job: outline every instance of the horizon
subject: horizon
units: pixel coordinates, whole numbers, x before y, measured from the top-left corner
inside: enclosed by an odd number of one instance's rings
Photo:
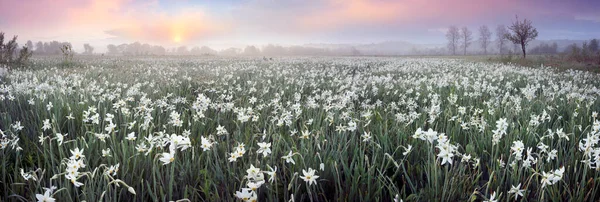
[[[230,0],[225,1],[159,0],[144,1],[138,0],[77,1],[67,0],[37,0],[26,2],[15,0],[2,0],[4,5],[0,9],[0,26],[8,38],[18,34],[19,44],[25,44],[26,40],[46,42],[50,41],[70,42],[76,51],[83,51],[83,44],[89,43],[99,52],[104,52],[108,44],[120,44],[137,42],[163,46],[169,49],[181,46],[207,46],[217,50],[223,50],[230,47],[239,48],[250,45],[259,47],[271,44],[286,46],[316,44],[374,44],[386,42],[405,42],[413,44],[436,45],[445,43],[445,32],[448,26],[465,26],[472,30],[476,41],[478,26],[487,25],[493,32],[498,25],[510,25],[517,14],[520,19],[526,18],[531,20],[540,33],[538,40],[587,40],[600,37],[600,2],[586,1],[545,1],[537,0],[524,2],[515,0],[504,1],[496,0],[483,1],[459,0],[447,5],[435,0],[420,1],[358,0],[343,1],[335,0],[310,1]]]

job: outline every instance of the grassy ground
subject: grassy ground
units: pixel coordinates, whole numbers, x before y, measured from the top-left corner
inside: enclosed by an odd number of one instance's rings
[[[468,60],[482,62],[499,62],[505,64],[509,63],[527,67],[539,68],[543,65],[544,67],[548,66],[556,68],[559,70],[570,70],[568,69],[587,71],[598,73],[600,73],[600,58],[595,61],[580,62],[573,60],[569,59],[567,55],[529,55],[524,59],[519,55],[505,56],[493,55],[488,56],[458,56],[458,58],[465,58]]]

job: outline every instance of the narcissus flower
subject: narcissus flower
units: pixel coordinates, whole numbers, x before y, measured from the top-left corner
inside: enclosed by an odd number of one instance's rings
[[[318,180],[319,176],[315,175],[315,170],[311,168],[309,168],[308,171],[307,171],[303,169],[302,171],[304,176],[300,176],[300,178],[301,178],[310,185],[318,183],[316,181],[317,178]]]

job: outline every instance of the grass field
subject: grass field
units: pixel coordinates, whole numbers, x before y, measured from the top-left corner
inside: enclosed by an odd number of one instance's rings
[[[1,201],[27,201],[49,199],[60,201],[392,201],[600,201],[600,122],[597,115],[600,110],[600,75],[588,71],[558,70],[548,67],[531,68],[500,63],[448,58],[340,57],[288,57],[265,61],[253,58],[140,57],[136,58],[90,57],[65,65],[60,58],[33,58],[31,70],[17,70],[6,73],[0,78],[1,181],[0,192]]]

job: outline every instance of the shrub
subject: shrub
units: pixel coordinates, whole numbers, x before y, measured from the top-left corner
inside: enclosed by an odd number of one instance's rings
[[[4,33],[0,31],[0,65],[6,66],[9,69],[24,67],[29,58],[32,54],[28,47],[23,46],[20,50],[16,48],[18,45],[16,41],[18,36],[15,36],[5,44],[4,41]]]

